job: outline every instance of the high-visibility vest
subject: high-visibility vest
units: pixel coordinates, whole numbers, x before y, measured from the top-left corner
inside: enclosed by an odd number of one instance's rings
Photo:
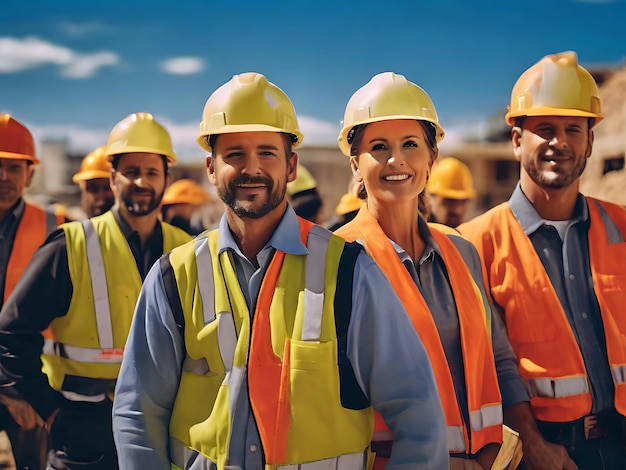
[[[492,296],[504,311],[509,338],[518,359],[520,374],[527,382],[531,391],[531,406],[536,417],[542,421],[562,422],[575,420],[589,413],[593,404],[585,364],[567,317],[550,280],[532,243],[506,202],[460,227],[462,234],[476,245],[486,269]],[[609,363],[615,385],[615,407],[619,413],[626,416],[626,318],[624,314],[624,300],[626,296],[626,244],[626,211],[620,206],[586,197],[591,224],[588,234],[589,257],[594,289],[600,308],[604,329]],[[613,235],[618,230],[622,235],[616,239]]]
[[[292,255],[276,251],[264,277],[258,296],[253,325],[229,251],[218,252],[218,230],[201,235],[192,242],[173,251],[169,256],[184,315],[184,336],[186,355],[170,423],[170,453],[173,469],[183,469],[188,461],[201,459],[216,464],[219,470],[228,468],[232,450],[229,446],[235,408],[247,369],[250,404],[258,427],[268,469],[368,469],[369,445],[373,429],[373,408],[347,409],[341,405],[334,303],[339,265],[346,252],[344,240],[300,218],[301,238],[309,250],[309,255]]]
[[[37,248],[45,241],[47,235],[54,229],[55,225],[59,225],[63,223],[63,217],[56,217],[52,214],[36,206],[25,202],[25,207],[23,215],[18,225],[13,245],[7,266],[4,290],[3,305],[15,287],[19,279],[23,273]]]
[[[417,286],[381,227],[364,205],[355,218],[335,232],[349,241],[358,240],[363,243],[368,253],[376,262],[390,281],[408,313],[414,327],[422,340],[432,365],[448,428],[448,443],[450,452],[465,452],[474,454],[488,443],[502,443],[502,406],[490,336],[487,328],[488,322],[487,314],[481,293],[458,250],[445,234],[431,227],[431,235],[439,246],[448,274],[458,312],[465,373],[465,378],[470,424],[464,425],[457,400],[451,374],[437,328],[431,313]],[[381,419],[374,440],[388,440],[393,437],[386,434]]]
[[[118,376],[124,347],[130,328],[135,306],[142,284],[142,280],[130,247],[111,211],[100,216],[61,225],[65,232],[69,270],[73,291],[68,312],[52,321],[46,335],[42,357],[43,369],[46,373],[51,387],[62,392],[69,399],[83,400],[94,399],[111,390],[96,390],[93,380],[89,381],[89,389],[82,390],[75,382],[71,391],[63,388],[65,376],[70,376],[103,380],[103,387],[110,388]],[[184,231],[162,222],[164,253],[192,239]]]

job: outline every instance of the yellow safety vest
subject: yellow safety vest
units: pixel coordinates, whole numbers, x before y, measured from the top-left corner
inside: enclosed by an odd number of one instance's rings
[[[208,459],[221,470],[229,466],[229,443],[235,404],[240,388],[249,386],[252,409],[258,425],[267,463],[266,469],[304,469],[309,468],[366,469],[370,458],[369,445],[373,430],[373,412],[370,406],[360,410],[345,409],[341,406],[334,301],[339,263],[346,241],[300,218],[301,237],[309,249],[309,256],[291,255],[277,251],[265,275],[258,298],[253,324],[228,251],[218,254],[218,231],[210,232],[173,251],[170,256],[185,319],[184,339],[187,354],[170,423],[170,449],[173,469],[183,469],[191,457]],[[268,366],[278,373],[263,375]],[[249,372],[248,384],[243,382],[247,367]],[[255,402],[254,396],[260,394],[266,398]]]
[[[73,289],[73,294],[67,314],[52,321],[46,335],[42,359],[44,371],[48,376],[51,387],[63,392],[68,399],[85,399],[76,390],[69,392],[63,390],[64,378],[70,376],[98,379],[116,379],[119,372],[124,347],[130,328],[135,306],[142,284],[142,280],[129,245],[110,210],[102,215],[80,222],[71,222],[61,226],[65,231],[69,271]],[[164,253],[192,239],[186,232],[162,222]],[[94,391],[85,391],[84,396],[90,396]],[[101,390],[105,393],[112,390]]]

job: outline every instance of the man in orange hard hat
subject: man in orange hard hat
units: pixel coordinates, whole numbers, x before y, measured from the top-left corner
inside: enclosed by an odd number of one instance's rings
[[[15,387],[45,421],[49,429],[51,448],[47,464],[49,469],[114,470],[118,465],[111,425],[112,397],[136,300],[146,273],[162,254],[189,240],[190,236],[181,230],[159,220],[160,203],[169,179],[169,166],[177,161],[168,131],[148,113],[134,113],[119,122],[110,133],[105,153],[112,165],[110,181],[115,197],[115,205],[101,216],[65,224],[50,236],[36,253],[0,314],[0,370],[13,379]]]
[[[35,154],[34,140],[29,130],[21,123],[7,114],[0,114],[0,307],[6,302],[35,251],[44,241],[47,235],[57,225],[63,222],[62,218],[24,201],[23,196],[24,191],[31,183],[34,173],[34,166],[40,163]],[[10,440],[17,469],[27,468],[38,469],[44,468],[47,442],[45,430],[41,419],[13,387],[12,375],[0,372],[0,429],[5,430]]]
[[[429,221],[443,224],[455,228],[464,221],[471,200],[477,195],[473,185],[473,179],[469,169],[464,163],[454,157],[447,157],[436,162],[433,166],[426,188],[428,196],[430,211]]]
[[[205,229],[194,219],[198,214],[198,209],[203,205],[215,199],[199,184],[191,179],[184,178],[176,181],[167,187],[162,202],[162,206],[163,220],[171,224],[180,228],[190,234],[196,236]]]
[[[603,119],[597,85],[591,74],[578,64],[576,53],[569,51],[545,57],[522,74],[513,88],[506,121],[512,128],[511,137],[514,155],[521,164],[520,181],[509,200],[457,229],[476,245],[483,261],[490,291],[495,305],[504,317],[510,340],[519,362],[519,371],[528,384],[531,394],[530,404],[535,420],[518,420],[517,427],[523,441],[528,429],[538,428],[550,446],[524,445],[523,466],[530,469],[548,469],[615,470],[624,468],[626,460],[626,312],[624,305],[626,285],[626,210],[621,206],[586,197],[579,192],[580,178],[591,154],[594,138],[593,127]]]
[[[73,177],[73,182],[79,185],[81,192],[81,206],[87,217],[90,218],[102,214],[110,209],[114,203],[114,196],[110,184],[111,170],[112,166],[106,154],[106,146],[101,146],[89,153],[81,162],[80,170]]]

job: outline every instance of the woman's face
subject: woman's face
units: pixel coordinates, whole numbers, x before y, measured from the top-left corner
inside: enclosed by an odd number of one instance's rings
[[[433,160],[433,153],[427,142],[423,128],[417,120],[406,120],[381,121],[368,124],[364,131],[363,138],[359,147],[357,157],[350,159],[354,177],[358,182],[363,181],[369,198],[382,202],[395,202],[416,200],[425,187],[427,179]]]

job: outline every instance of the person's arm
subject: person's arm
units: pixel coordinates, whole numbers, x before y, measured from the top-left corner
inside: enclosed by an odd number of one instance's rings
[[[399,299],[387,279],[373,261],[366,254],[360,253],[355,267],[353,286],[353,307],[348,333],[348,355],[359,384],[375,409],[379,411],[395,436],[392,452],[387,468],[426,469],[438,470],[448,468],[449,462],[446,423],[431,365],[423,345]]]
[[[19,393],[38,413],[45,420],[59,407],[59,403],[64,399],[61,394],[50,387],[47,376],[42,372],[41,356],[43,345],[42,331],[46,329],[55,318],[65,315],[69,307],[73,291],[69,273],[64,231],[60,229],[51,234],[49,238],[35,253],[15,288],[3,306],[0,316],[0,373],[5,380],[13,384]]]
[[[181,365],[184,358],[184,345],[169,304],[165,291],[160,263],[157,262],[148,273],[139,296],[120,371],[116,386],[113,410],[113,429],[120,469],[171,469],[168,450],[169,444],[169,422],[180,379]]]

